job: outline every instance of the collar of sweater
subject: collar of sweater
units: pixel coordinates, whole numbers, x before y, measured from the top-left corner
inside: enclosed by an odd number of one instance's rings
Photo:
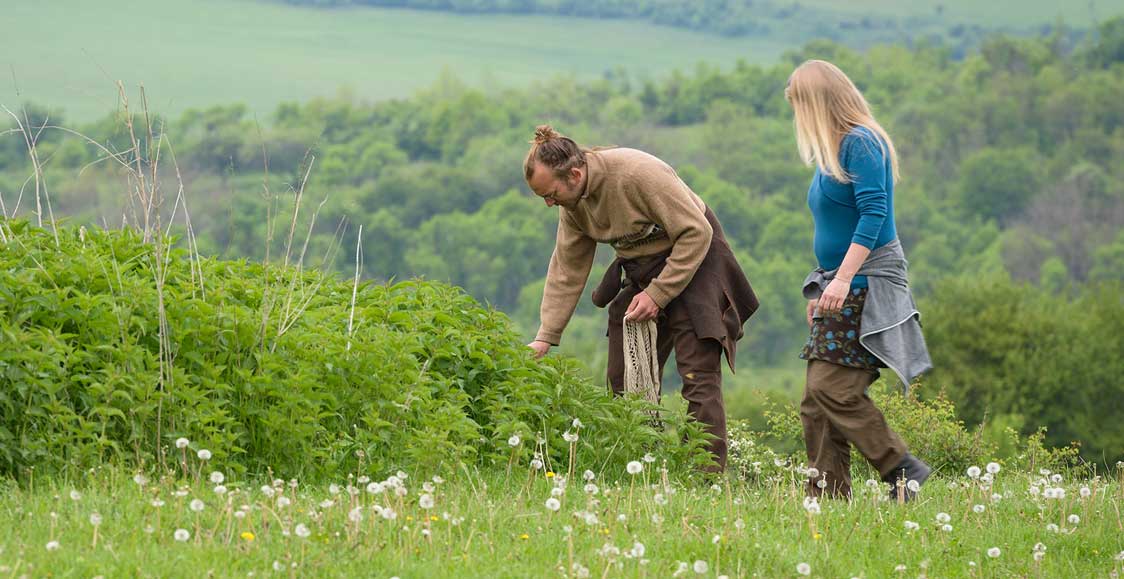
[[[584,189],[579,199],[584,200],[598,192],[603,183],[605,174],[605,162],[597,151],[586,152],[586,180]]]

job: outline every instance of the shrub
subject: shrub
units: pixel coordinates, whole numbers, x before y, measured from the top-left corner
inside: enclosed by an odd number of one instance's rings
[[[503,314],[484,308],[457,287],[415,280],[387,285],[361,282],[356,289],[353,332],[348,336],[352,284],[319,272],[239,261],[196,260],[176,249],[168,255],[163,296],[168,348],[161,349],[160,300],[154,277],[153,247],[131,231],[60,229],[57,249],[52,234],[21,221],[0,222],[7,239],[0,254],[0,328],[5,344],[0,350],[0,475],[23,476],[31,467],[48,472],[84,469],[107,462],[133,467],[174,467],[182,454],[172,443],[181,436],[193,441],[189,450],[212,450],[214,462],[228,469],[316,479],[369,468],[433,468],[460,462],[487,464],[529,459],[536,445],[549,463],[567,460],[571,448],[560,437],[576,417],[583,423],[575,450],[581,468],[616,468],[656,447],[676,467],[702,459],[700,429],[680,416],[667,416],[662,429],[652,429],[644,401],[615,399],[582,378],[575,361],[553,357],[534,362]],[[525,441],[513,449],[506,441],[516,433]]]

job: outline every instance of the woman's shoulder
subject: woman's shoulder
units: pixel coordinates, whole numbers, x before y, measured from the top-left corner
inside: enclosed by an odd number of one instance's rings
[[[844,137],[841,143],[841,150],[846,157],[883,157],[885,148],[883,141],[874,131],[867,127],[860,125],[852,128]]]

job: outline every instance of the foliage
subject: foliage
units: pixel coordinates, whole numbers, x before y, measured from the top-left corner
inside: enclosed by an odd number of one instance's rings
[[[440,283],[409,281],[388,285],[366,282],[355,288],[354,330],[350,330],[352,284],[313,270],[207,259],[194,264],[183,251],[170,255],[162,298],[172,351],[171,371],[162,373],[160,299],[154,280],[151,248],[128,229],[116,232],[63,228],[57,250],[49,233],[17,220],[2,222],[7,240],[0,255],[0,329],[7,345],[0,351],[0,474],[23,477],[31,472],[77,472],[106,462],[134,467],[163,467],[178,460],[180,452],[171,446],[179,436],[193,440],[191,450],[210,449],[215,465],[236,471],[316,478],[341,475],[365,464],[379,469],[400,465],[434,469],[440,465],[504,463],[512,458],[507,439],[516,433],[529,442],[518,453],[542,452],[546,461],[563,462],[571,449],[559,437],[566,429],[581,433],[575,450],[581,459],[615,466],[663,445],[676,465],[690,465],[701,444],[697,424],[684,425],[683,415],[667,416],[662,431],[651,428],[643,401],[614,399],[582,378],[574,362],[557,358],[534,362],[502,313],[483,308],[460,290]]]

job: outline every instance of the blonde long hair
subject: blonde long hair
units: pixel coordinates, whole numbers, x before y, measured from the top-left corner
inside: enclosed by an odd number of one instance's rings
[[[823,60],[809,60],[797,67],[789,78],[784,97],[794,108],[794,125],[798,149],[803,160],[810,166],[814,163],[822,171],[841,183],[849,183],[851,178],[841,166],[839,155],[842,139],[855,127],[865,127],[879,137],[883,155],[889,154],[894,179],[899,180],[898,156],[892,141],[887,133],[874,118],[868,103],[853,82],[836,66]]]

